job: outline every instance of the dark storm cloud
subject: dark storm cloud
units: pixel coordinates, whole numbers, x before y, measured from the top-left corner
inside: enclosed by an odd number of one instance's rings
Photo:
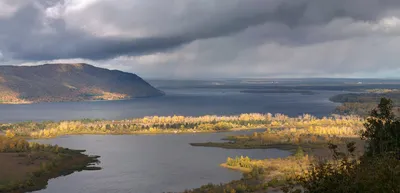
[[[288,29],[307,28],[308,26],[323,25],[337,18],[350,18],[354,20],[369,21],[375,21],[384,16],[388,11],[397,9],[400,4],[399,0],[320,0],[250,0],[246,1],[228,0],[208,1],[211,5],[207,8],[199,9],[184,1],[173,1],[177,5],[168,6],[165,1],[147,1],[146,4],[152,4],[149,10],[140,12],[144,18],[151,18],[142,22],[148,30],[158,32],[148,36],[140,37],[96,36],[87,31],[76,28],[66,27],[67,16],[53,19],[45,19],[44,12],[46,8],[54,6],[63,1],[39,1],[29,0],[29,3],[23,3],[11,17],[0,18],[0,51],[6,57],[23,60],[46,60],[64,58],[83,58],[97,60],[117,57],[123,55],[139,55],[157,52],[170,51],[197,40],[227,36],[237,33],[250,27],[270,23],[286,25]],[[133,1],[119,1],[97,2],[92,6],[83,8],[79,16],[85,21],[84,17],[93,18],[97,17],[123,30],[130,29],[134,30],[142,26],[129,22],[134,17],[140,17],[140,14],[129,17],[129,13],[134,13],[136,4],[140,4],[145,1]],[[170,9],[171,15],[178,4],[184,4],[180,16],[167,21],[163,19],[164,15],[159,15],[154,9]],[[285,31],[274,34],[289,43],[311,42],[314,40],[304,41],[298,35]],[[121,11],[121,7],[128,6],[137,3],[131,6],[132,10]],[[47,33],[41,32],[41,30],[51,30]],[[322,38],[314,41],[324,41]],[[265,39],[271,38],[267,34]],[[113,9],[114,5],[119,9]],[[84,22],[79,25],[85,26]]]
[[[112,58],[122,55],[137,55],[161,51],[167,51],[186,43],[185,39],[177,37],[166,38],[149,38],[132,40],[97,38],[89,38],[87,39],[83,39],[67,46],[61,44],[64,42],[60,42],[59,48],[55,46],[46,47],[39,50],[34,50],[34,49],[16,54],[16,58],[34,60],[49,60],[63,58],[83,58],[97,60]],[[80,38],[82,37],[78,36],[76,37]]]
[[[336,76],[360,74],[374,74],[374,76],[400,72],[397,62],[400,58],[397,52],[400,47],[400,1],[396,0],[210,0],[206,1],[192,0],[117,0],[0,0],[0,61],[4,64],[37,64],[57,62],[85,62],[108,68],[123,70],[154,77],[228,77],[273,75],[306,77],[313,76]]]

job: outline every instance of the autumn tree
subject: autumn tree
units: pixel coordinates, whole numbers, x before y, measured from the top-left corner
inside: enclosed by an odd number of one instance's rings
[[[11,138],[15,137],[16,134],[10,130],[7,130],[5,136],[9,138]]]

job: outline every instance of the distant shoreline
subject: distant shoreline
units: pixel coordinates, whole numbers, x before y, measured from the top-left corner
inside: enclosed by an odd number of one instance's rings
[[[295,94],[310,95],[314,95],[319,93],[308,90],[295,90],[277,89],[273,89],[263,90],[254,89],[250,90],[242,90],[239,92],[244,93],[261,94]]]
[[[0,102],[0,105],[26,105],[33,104],[52,103],[56,103],[75,102],[97,102],[116,101],[127,101],[136,99],[151,98],[161,97],[166,96],[165,92],[164,94],[151,96],[142,96],[129,98],[123,99],[112,99],[108,100],[106,99],[102,100],[96,99],[90,100],[70,100],[52,101],[35,101],[17,102]]]

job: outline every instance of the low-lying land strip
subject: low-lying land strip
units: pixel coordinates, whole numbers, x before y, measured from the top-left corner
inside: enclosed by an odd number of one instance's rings
[[[294,150],[299,146],[306,150],[326,148],[327,143],[342,144],[357,138],[364,129],[362,118],[355,116],[334,116],[327,118],[317,118],[307,115],[295,118],[290,118],[280,115],[271,118],[271,121],[265,123],[266,130],[263,132],[255,132],[251,135],[243,135],[229,136],[224,139],[228,142],[215,142],[193,143],[190,145],[197,146],[218,147],[232,149],[257,149],[276,148],[288,150]]]
[[[97,157],[89,156],[82,153],[85,151],[72,150],[56,146],[38,144],[36,143],[30,143],[23,139],[15,137],[11,138],[4,136],[0,136],[0,193],[19,193],[38,190],[45,188],[49,179],[65,175],[67,175],[76,171],[101,169],[92,165],[98,162]]]
[[[317,94],[317,93],[310,90],[303,90],[285,89],[254,89],[252,90],[243,90],[239,92],[243,93],[247,93],[260,94],[287,94],[296,93],[304,95],[313,95]]]
[[[116,121],[112,120],[92,120],[88,119],[71,121],[49,122],[26,122],[10,124],[0,124],[0,130],[8,131],[17,136],[32,138],[49,138],[63,135],[90,134],[141,134],[172,133],[203,132],[218,132],[242,129],[269,128],[268,129],[290,128],[295,130],[300,129],[305,129],[316,132],[344,132],[350,135],[354,135],[355,127],[358,128],[362,127],[363,119],[356,116],[337,116],[318,118],[307,114],[297,117],[291,117],[281,114],[263,114],[254,113],[250,114],[243,114],[236,116],[211,116],[209,115],[197,117],[171,116],[163,117],[156,116],[132,119],[120,120]],[[329,131],[321,128],[330,127]],[[336,133],[326,133],[330,135]]]

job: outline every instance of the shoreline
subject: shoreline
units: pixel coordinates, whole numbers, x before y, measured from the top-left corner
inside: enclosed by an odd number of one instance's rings
[[[221,167],[235,171],[237,171],[243,173],[247,173],[251,172],[251,169],[250,168],[246,168],[238,166],[230,166],[225,163],[220,164]]]
[[[76,150],[64,149],[65,152],[61,153],[57,153],[36,151],[19,153],[0,153],[0,159],[13,166],[9,167],[13,172],[11,176],[5,171],[0,171],[0,174],[6,172],[6,173],[1,175],[7,177],[5,178],[0,177],[0,192],[17,193],[23,193],[45,189],[48,184],[49,180],[60,177],[69,175],[76,172],[98,170],[102,169],[97,166],[99,156],[91,156],[84,154],[82,150]],[[16,164],[16,160],[20,160]]]
[[[68,135],[103,135],[107,134],[116,135],[164,134],[179,134],[202,133],[232,132],[249,130],[278,131],[285,129],[297,133],[297,130],[302,133],[313,132],[317,131],[322,132],[324,127],[329,127],[329,134],[333,134],[343,127],[345,133],[352,133],[351,127],[361,127],[364,119],[356,116],[334,116],[321,118],[317,118],[307,114],[299,117],[291,117],[281,114],[268,114],[250,113],[245,114],[225,116],[207,115],[194,117],[190,116],[150,116],[139,118],[117,120],[83,119],[78,120],[48,121],[37,122],[31,121],[0,124],[0,130],[9,132],[16,136],[32,139],[42,139]]]
[[[234,129],[223,131],[216,131],[218,130],[210,131],[198,131],[200,130],[192,131],[176,131],[178,132],[170,131],[165,131],[157,132],[143,131],[128,133],[130,132],[124,133],[125,132],[119,133],[101,133],[103,132],[95,133],[97,132],[89,133],[74,133],[66,134],[50,137],[45,137],[37,138],[27,137],[21,136],[27,140],[39,140],[52,139],[62,137],[74,136],[91,135],[97,135],[104,136],[108,135],[115,136],[121,136],[142,135],[179,135],[196,134],[200,134],[221,133],[225,133],[243,131],[262,130],[266,128],[236,128]],[[2,131],[0,131],[0,136],[2,133]],[[269,148],[273,148],[275,147],[271,147]],[[197,145],[192,145],[195,146]],[[230,148],[225,148],[228,149]],[[239,149],[241,148],[236,148]]]
[[[107,100],[105,99],[101,100],[97,99],[87,100],[71,100],[53,101],[34,101],[16,102],[0,102],[0,105],[28,105],[33,104],[52,103],[58,103],[79,102],[98,102],[117,101],[127,101],[136,99],[149,98],[153,98],[166,96],[166,94],[164,92],[163,94],[150,96],[142,96],[134,97],[123,99],[113,99]]]

